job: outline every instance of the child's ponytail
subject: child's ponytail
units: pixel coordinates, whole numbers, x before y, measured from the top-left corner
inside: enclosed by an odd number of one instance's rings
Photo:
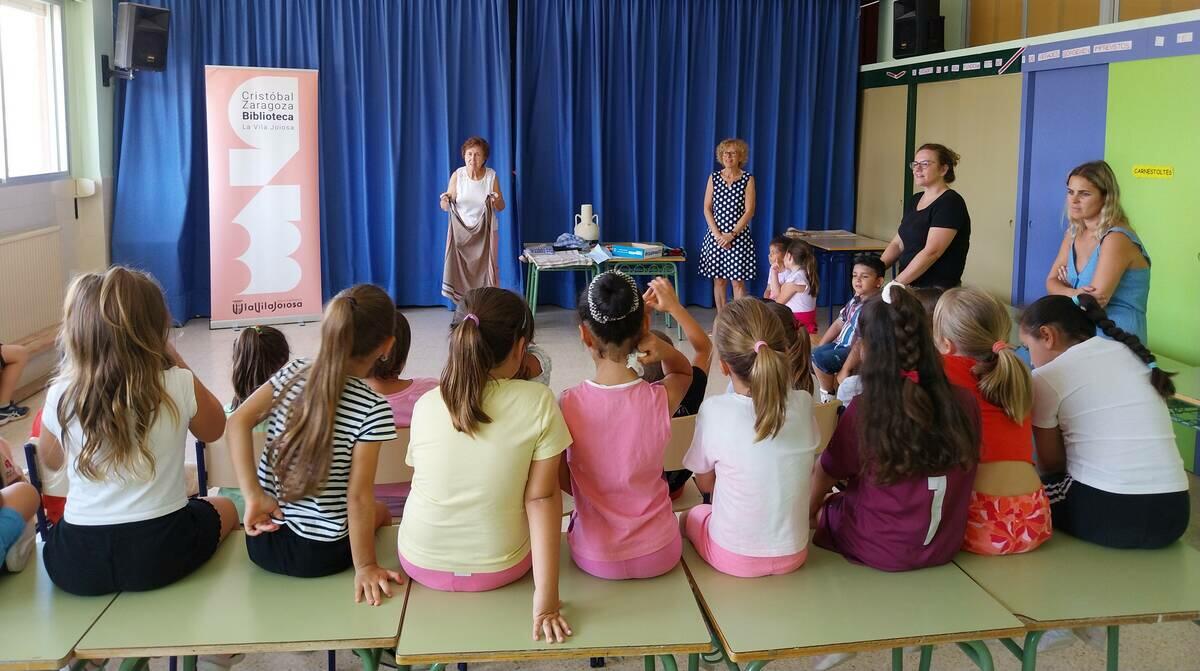
[[[966,288],[954,288],[945,292],[938,301],[933,313],[934,330],[938,337],[954,344],[959,354],[976,361],[971,372],[977,377],[980,393],[989,402],[1004,409],[1006,415],[1015,422],[1022,423],[1028,417],[1032,407],[1032,379],[1027,368],[1006,341],[1012,325],[1007,310],[997,299],[982,291]]]
[[[529,309],[522,299],[511,291],[490,287],[469,290],[459,304],[451,330],[448,360],[440,379],[441,395],[450,413],[452,424],[456,430],[472,436],[480,424],[490,423],[492,419],[483,411],[483,395],[491,370],[499,366],[522,338],[527,344],[533,340],[534,322]]]
[[[776,316],[784,330],[787,343],[786,355],[790,364],[790,388],[796,390],[803,390],[815,395],[814,378],[811,356],[811,342],[807,332],[797,327],[793,313],[786,305],[771,301],[764,301],[764,305]]]
[[[1137,336],[1118,327],[1108,316],[1105,310],[1093,296],[1081,293],[1078,297],[1079,305],[1087,317],[1109,338],[1125,345],[1145,364],[1150,368],[1150,382],[1160,396],[1167,400],[1175,394],[1175,387],[1171,377],[1175,374],[1160,370],[1155,355],[1145,346]]]
[[[327,306],[321,324],[321,342],[319,352],[309,367],[292,378],[276,398],[275,403],[286,403],[291,388],[303,377],[305,384],[290,407],[284,431],[272,444],[272,469],[279,479],[280,498],[285,501],[294,501],[318,493],[327,478],[331,464],[335,413],[347,380],[349,361],[367,356],[393,334],[395,309],[391,300],[380,287],[365,284],[355,286],[338,293]]]
[[[780,322],[761,301],[748,297],[735,300],[727,305],[718,316],[714,327],[716,344],[720,358],[736,376],[749,384],[755,412],[756,442],[778,435],[786,418],[786,406],[792,368],[788,355],[789,346],[784,329]]]
[[[807,293],[814,298],[818,295],[819,287],[819,271],[816,256],[811,246],[805,241],[798,239],[792,239],[787,249],[787,253],[792,256],[794,262],[805,272],[807,281]]]

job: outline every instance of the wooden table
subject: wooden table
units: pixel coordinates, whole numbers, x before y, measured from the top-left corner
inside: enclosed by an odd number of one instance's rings
[[[572,562],[564,535],[560,548],[560,592],[566,616],[574,634],[561,645],[532,640],[531,610],[533,587],[532,574],[515,583],[494,591],[478,593],[442,593],[414,584],[410,587],[406,612],[395,659],[399,665],[435,663],[439,666],[448,662],[539,660],[617,656],[659,656],[668,671],[676,669],[674,654],[697,654],[711,649],[710,636],[681,565],[658,579],[607,581],[583,573]]]
[[[882,253],[888,246],[888,242],[846,231],[805,231],[789,228],[786,236],[801,239],[810,244],[817,253],[822,287],[833,287],[832,280],[834,273],[845,268],[855,255],[863,253]],[[830,323],[834,321],[834,305],[838,302],[830,293],[829,298],[829,311]],[[845,299],[841,298],[841,303],[845,304]]]
[[[922,645],[921,669],[929,668],[933,644],[955,642],[974,660],[979,659],[990,668],[991,656],[981,640],[1023,633],[1022,623],[953,564],[911,572],[887,573],[851,563],[838,554],[810,545],[805,566],[788,575],[749,579],[736,578],[715,571],[696,554],[690,543],[685,543],[684,561],[726,657],[733,662],[748,662],[747,671],[758,671],[770,661],[838,652],[893,649],[893,669],[901,669],[903,646]]]
[[[76,647],[76,655],[81,659],[135,658],[247,652],[320,651],[343,649],[389,648],[395,645],[404,608],[403,587],[394,585],[394,596],[377,607],[354,603],[353,570],[321,578],[303,579],[269,573],[253,564],[247,556],[244,533],[236,530],[223,541],[214,557],[193,574],[168,587],[148,592],[122,592]],[[377,534],[377,556],[381,566],[397,569],[396,527],[386,527]]]
[[[3,638],[0,648],[0,670],[56,670],[64,666],[79,641],[114,600],[115,595],[96,597],[78,597],[64,592],[53,585],[45,571],[39,547],[36,555],[21,573],[0,576],[0,634]]]
[[[1031,670],[1036,667],[1037,643],[1046,630],[1105,625],[1108,629],[1108,670],[1115,671],[1118,665],[1119,625],[1200,619],[1200,552],[1183,542],[1158,550],[1117,550],[1090,544],[1057,531],[1052,539],[1033,552],[992,558],[961,552],[954,562],[977,583],[1023,621],[1027,629],[1023,647],[1008,638],[1002,642],[1023,664],[1023,669]]]

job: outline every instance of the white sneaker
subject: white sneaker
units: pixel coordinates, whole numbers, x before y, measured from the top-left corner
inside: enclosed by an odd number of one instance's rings
[[[19,538],[9,549],[4,559],[5,568],[12,573],[20,572],[26,567],[36,548],[36,525],[34,521],[30,520]]]
[[[1076,638],[1073,631],[1069,629],[1055,629],[1047,631],[1039,641],[1037,645],[1037,651],[1039,654],[1048,652],[1070,646],[1075,642]]]
[[[835,653],[823,656],[817,659],[814,663],[813,667],[814,671],[827,671],[836,667],[854,658],[857,653],[850,652],[848,653]]]

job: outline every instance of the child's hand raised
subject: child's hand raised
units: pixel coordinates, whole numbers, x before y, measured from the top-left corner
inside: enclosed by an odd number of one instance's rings
[[[256,495],[247,495],[245,499],[244,529],[247,536],[255,536],[265,532],[274,532],[278,529],[283,518],[283,513],[277,501],[263,492]]]
[[[385,569],[374,564],[355,569],[355,602],[360,603],[365,600],[369,605],[376,606],[381,604],[383,596],[392,597],[390,583],[403,584],[405,580],[403,572]]]
[[[660,312],[669,312],[673,309],[681,306],[679,299],[670,281],[662,277],[655,277],[650,283],[644,297],[646,305]]]

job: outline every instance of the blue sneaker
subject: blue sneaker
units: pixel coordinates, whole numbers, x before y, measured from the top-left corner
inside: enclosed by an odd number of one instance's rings
[[[0,407],[0,427],[12,421],[20,420],[28,414],[30,408],[23,406],[18,406],[15,402],[11,402],[6,407]]]

